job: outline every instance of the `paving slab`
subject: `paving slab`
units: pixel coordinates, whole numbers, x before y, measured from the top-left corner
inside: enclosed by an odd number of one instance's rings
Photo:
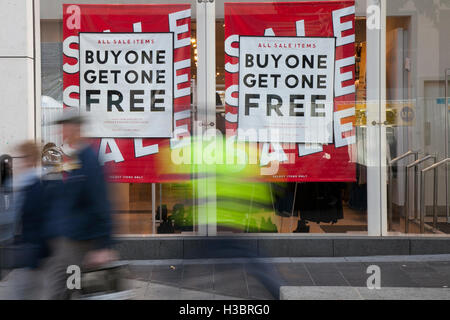
[[[280,288],[280,300],[362,300],[363,298],[360,294],[355,288],[348,286],[284,286]]]
[[[183,269],[183,265],[174,265],[170,264],[168,265],[163,265],[153,266],[151,276],[151,280],[163,283],[179,285],[182,281]]]
[[[140,280],[148,281],[151,279],[152,267],[153,266],[148,266],[142,265],[144,266],[129,266],[126,268],[127,274],[128,277],[132,277],[133,279]]]
[[[450,289],[446,288],[392,288],[370,289],[363,287],[344,287],[322,286],[316,286],[312,287],[306,286],[288,286],[280,288],[280,295],[282,300],[450,300]]]
[[[410,296],[419,299],[446,299],[450,285],[450,255],[399,257],[373,257],[307,258],[217,259],[182,260],[176,259],[140,261],[120,261],[127,265],[126,278],[130,281],[128,286],[135,295],[135,299],[170,300],[184,299],[189,300],[246,299],[274,299],[278,294],[280,286],[290,300],[294,295],[301,299],[406,299]],[[0,299],[12,299],[17,296],[17,283],[21,283],[23,270],[17,269],[6,274],[0,283]],[[366,288],[368,276],[367,267],[371,265],[378,265],[381,270],[381,290],[374,291]]]
[[[245,269],[243,264],[218,264],[214,266],[214,284],[213,282],[214,291],[218,293],[218,294],[235,296],[240,297],[248,297],[249,295],[246,273]]]
[[[241,300],[243,299],[235,296],[222,295],[211,292],[204,292],[202,291],[185,289],[172,286],[155,283],[149,283],[146,293],[142,296],[138,297],[138,299],[143,300]]]
[[[289,285],[304,286],[310,286],[314,285],[313,280],[309,273],[304,264],[296,264],[292,263],[290,264],[277,264],[276,266],[280,275],[283,278],[284,282],[289,283]]]
[[[213,288],[214,265],[204,264],[206,265],[197,265],[191,264],[193,265],[183,265],[183,275],[181,285],[184,288],[188,288],[204,290],[212,290]]]
[[[139,300],[180,300],[181,292],[180,288],[176,286],[171,286],[158,283],[151,282],[148,286],[145,295]]]
[[[450,300],[450,289],[446,288],[382,288],[378,290],[374,289],[371,290],[367,288],[362,287],[360,288],[356,288],[362,297],[366,300]]]

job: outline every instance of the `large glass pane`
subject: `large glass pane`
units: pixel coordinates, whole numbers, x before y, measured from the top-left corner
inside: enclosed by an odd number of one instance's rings
[[[196,215],[193,205],[194,190],[189,176],[173,176],[171,157],[171,151],[177,149],[192,129],[191,122],[196,117],[195,98],[196,68],[195,1],[177,5],[170,1],[113,1],[96,1],[96,5],[82,0],[79,5],[70,6],[71,2],[60,0],[49,0],[41,2],[42,114],[42,146],[57,148],[58,152],[68,152],[61,128],[50,123],[63,115],[63,107],[85,107],[87,90],[91,90],[92,111],[103,110],[98,119],[111,121],[112,125],[103,124],[102,130],[112,129],[112,133],[98,132],[99,126],[92,127],[86,131],[108,173],[111,200],[114,210],[115,233],[139,235],[177,233],[189,234],[196,231]],[[91,56],[95,61],[89,65],[88,48],[101,56]],[[118,63],[113,60],[120,51],[124,54],[134,50],[128,58],[118,56]],[[135,130],[130,134],[124,134],[124,130]],[[105,63],[106,51],[111,55]],[[112,118],[107,115],[108,111],[114,114]],[[139,125],[139,121],[144,121],[145,125]],[[129,116],[132,110],[135,116]],[[139,61],[133,62],[134,56]]]
[[[423,181],[420,172],[433,164],[448,158],[448,105],[445,98],[446,71],[450,66],[450,37],[448,31],[450,27],[450,1],[402,0],[387,1],[386,55],[387,61],[386,69],[387,77],[387,114],[390,119],[388,135],[388,161],[391,161],[390,171],[389,196],[391,205],[389,230],[396,232],[422,233],[444,235],[450,234],[450,225],[448,219],[448,170],[445,162],[435,170],[426,171]],[[393,159],[403,155],[409,151],[413,152],[404,159],[392,163]],[[405,170],[409,164],[408,174]],[[419,160],[416,165],[412,162]]]
[[[245,181],[235,182],[235,189],[241,190],[241,196],[233,200],[237,207],[235,211],[245,223],[245,228],[229,228],[228,218],[219,209],[231,207],[231,203],[224,200],[221,174],[217,173],[217,233],[230,232],[367,234],[366,89],[366,1],[287,1],[215,1],[216,23],[216,105],[209,108],[216,112],[216,130],[228,139],[243,139],[248,147],[256,147],[258,171]]]

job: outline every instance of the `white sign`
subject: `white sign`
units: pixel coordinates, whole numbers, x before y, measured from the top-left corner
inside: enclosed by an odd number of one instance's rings
[[[83,128],[83,135],[89,137],[166,138],[172,137],[173,123],[173,33],[111,33],[79,33],[80,57],[80,114],[86,118],[87,123]]]
[[[285,37],[262,37],[240,36],[239,47],[239,91],[238,136],[239,140],[258,142],[280,142],[328,144],[333,142],[334,74],[335,52],[335,38]]]

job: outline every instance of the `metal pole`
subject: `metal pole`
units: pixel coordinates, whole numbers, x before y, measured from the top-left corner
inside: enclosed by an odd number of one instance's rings
[[[424,158],[423,158],[421,162],[423,162],[429,159],[433,159],[433,164],[436,164],[437,159],[437,155],[430,155]],[[419,214],[418,211],[420,210],[420,204],[419,202],[419,207],[418,205],[415,209],[415,219],[417,219]],[[422,177],[423,176],[419,175],[419,185],[422,185],[423,182]],[[417,169],[419,168],[417,167],[416,167]],[[418,200],[421,201],[421,199]],[[419,210],[417,210],[418,208]]]
[[[295,182],[294,198],[293,201],[291,213],[290,231],[291,233],[292,231],[292,220],[295,209],[295,205],[296,199],[297,190],[298,182]]]
[[[417,160],[410,164],[406,166],[406,176],[408,180],[409,178],[409,169],[414,168],[415,179],[414,180],[414,186],[415,196],[413,204],[414,205],[413,210],[415,219],[417,219],[418,213],[418,212],[420,209],[420,204],[421,202],[419,200],[419,205],[418,207],[417,204],[418,197],[417,193],[418,187],[420,187],[422,183],[422,180],[420,175],[419,178],[419,184],[416,183],[417,179],[418,165],[430,159],[434,159],[434,163],[436,163],[436,156],[430,155],[428,155],[423,158]],[[407,189],[406,196],[406,211],[409,213],[410,212],[409,207],[409,193]],[[409,219],[410,215],[408,214],[408,218],[405,222],[405,233],[409,233]],[[407,179],[406,185],[408,185],[408,181]],[[419,206],[419,210],[418,209]]]
[[[405,171],[405,208],[404,212],[405,222],[405,233],[408,233],[409,227],[410,210],[409,205],[409,177],[408,166],[406,166]],[[417,201],[416,182],[417,182],[415,176],[414,178],[414,202]],[[418,159],[418,153],[414,153],[414,164]],[[414,207],[415,209],[415,204]]]
[[[415,216],[415,212],[417,212],[418,191],[418,180],[417,176],[418,168],[417,165],[414,170],[414,182],[413,180],[414,186],[414,190],[413,209],[413,216]],[[416,154],[415,157],[415,161],[419,160],[418,159],[418,154]],[[408,222],[410,217],[408,211]],[[408,175],[408,172],[407,173]]]
[[[389,171],[388,175],[389,181],[389,193],[390,201],[388,201],[388,221],[389,225],[388,227],[389,229],[392,225],[393,215],[393,205],[392,207],[393,199],[392,194],[393,188],[392,183],[393,185],[392,165],[403,159],[412,155],[414,155],[415,160],[417,160],[418,152],[414,152],[410,150],[408,151],[402,155],[395,158],[389,162],[388,171]],[[407,190],[407,186],[405,186],[406,191]]]
[[[420,196],[419,202],[416,209],[414,213],[414,219],[416,223],[419,218],[419,216],[421,208],[422,201],[421,197],[421,193]],[[418,177],[419,181],[418,180],[419,186],[418,184],[419,189],[419,191],[421,187],[423,182],[422,177],[422,176],[419,171]]]
[[[160,211],[162,214],[162,183],[159,183],[159,201]],[[161,215],[160,218],[161,220]]]
[[[405,233],[408,233],[409,223],[409,214],[410,210],[409,205],[409,176],[408,167],[406,167],[405,172],[405,208],[404,212],[405,224]]]
[[[449,103],[449,83],[450,69],[446,69],[445,72],[445,104],[444,102],[445,110],[445,158],[449,158],[448,149],[448,145],[449,141],[448,140],[448,121],[449,121],[448,117],[449,107],[448,109]],[[448,201],[449,186],[448,185],[448,167],[446,164],[446,175],[445,173],[446,179],[446,209],[447,223],[450,223],[450,217]]]
[[[156,216],[156,188],[155,183],[152,183],[152,234],[156,234],[156,220],[155,222]],[[162,209],[160,212],[160,218],[162,218]]]
[[[425,173],[429,171],[434,170],[434,174],[435,176],[433,189],[434,193],[433,210],[433,220],[437,220],[437,196],[438,198],[436,186],[438,179],[438,171],[437,171],[440,166],[445,165],[447,166],[447,164],[450,160],[450,158],[447,158],[435,164],[422,170],[422,182],[425,182]],[[424,233],[424,229],[425,207],[425,202],[424,204],[425,192],[424,183],[422,183],[421,188],[422,192],[421,193],[421,198],[422,206],[420,224],[421,233]]]
[[[393,209],[393,195],[392,197],[393,189],[393,182],[392,165],[389,165],[388,168],[388,182],[389,180],[388,187],[388,198],[389,196],[388,205],[388,230],[391,230],[392,223]]]
[[[434,196],[433,205],[433,228],[436,229],[437,227],[437,223],[438,217],[437,213],[438,199],[438,170],[437,166],[434,170],[434,188],[433,192]]]
[[[421,192],[421,199],[420,204],[421,202],[420,219],[420,233],[423,234],[424,232],[424,225],[425,207],[425,189],[424,185],[425,179],[425,173],[423,170],[421,173],[421,180],[422,182],[420,186]]]

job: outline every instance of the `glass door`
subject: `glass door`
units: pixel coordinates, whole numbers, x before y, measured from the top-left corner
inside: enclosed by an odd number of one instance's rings
[[[155,105],[151,113],[171,106],[173,112],[140,137],[95,134],[96,148],[104,165],[108,169],[119,234],[183,234],[212,235],[230,233],[275,233],[385,235],[388,229],[387,203],[400,197],[399,183],[405,175],[388,182],[394,191],[387,196],[387,162],[392,160],[390,137],[396,140],[394,112],[386,113],[386,59],[403,60],[406,46],[396,46],[392,52],[386,49],[386,11],[390,11],[385,0],[309,1],[189,1],[184,4],[173,4],[169,1],[143,0],[138,4],[123,0],[112,6],[102,0],[93,5],[71,5],[62,0],[41,2],[41,15],[43,143],[64,147],[64,138],[57,127],[47,125],[67,107],[80,106],[87,87],[96,85],[93,78],[77,77],[81,67],[80,44],[80,33],[96,33],[103,37],[99,43],[107,44],[107,38],[119,33],[128,33],[130,41],[151,33],[173,34],[173,52],[172,81],[173,104],[160,102],[161,96],[147,98],[139,93],[134,92],[133,110],[140,110],[141,99]],[[408,18],[395,20],[388,27],[396,32],[389,44],[412,36],[396,29],[408,30]],[[129,79],[125,87],[127,92],[143,81],[151,81],[148,73],[139,79]],[[91,90],[107,90],[91,99],[108,102],[108,84]],[[110,93],[111,110],[119,112],[118,94]],[[160,133],[168,128],[163,122],[170,118],[173,131],[169,136]],[[144,70],[129,67],[131,76]],[[408,141],[410,133],[404,128],[402,137]],[[410,92],[406,84],[401,92]],[[412,79],[402,72],[403,79]]]
[[[449,138],[449,123],[450,119],[449,115],[450,109],[450,68],[446,68],[445,71],[444,82],[445,80],[445,97],[444,104],[447,105],[446,112],[446,117],[445,121],[446,121],[445,135],[447,140],[446,145],[446,158],[449,158],[450,139]],[[449,194],[450,176],[447,167],[446,174],[446,212],[447,224],[450,224],[450,219],[449,198]]]
[[[400,0],[387,1],[386,15],[387,19],[386,32],[387,36],[386,49],[387,54],[386,73],[387,110],[395,121],[387,136],[388,153],[391,187],[388,191],[390,198],[390,218],[389,231],[404,234],[431,234],[445,236],[450,235],[450,226],[448,216],[448,120],[448,96],[450,57],[448,53],[450,48],[448,30],[450,26],[450,9],[444,1],[431,2],[423,0],[404,1]]]
[[[196,106],[197,61],[196,26],[197,1],[190,1],[175,5],[172,1],[137,1],[125,0],[117,1],[99,0],[94,4],[74,3],[63,0],[40,1],[42,93],[42,152],[70,152],[60,127],[51,123],[59,119],[66,108],[79,108],[90,120],[99,121],[92,128],[102,128],[107,131],[86,130],[85,135],[90,141],[107,173],[116,234],[125,235],[207,234],[199,225],[205,225],[194,203],[197,195],[190,169],[190,160],[183,162],[183,147],[187,145],[194,129],[195,116],[202,117],[202,113],[196,114],[196,110],[205,110]],[[89,112],[97,114],[91,118]]]
[[[209,36],[207,46],[215,48],[215,65],[208,63],[208,77],[215,76],[215,89],[209,85],[210,94],[206,111],[209,124],[215,123],[216,135],[224,138],[225,153],[242,153],[246,164],[227,163],[227,167],[216,166],[214,223],[218,234],[239,233],[276,233],[380,235],[386,231],[386,176],[383,172],[381,150],[384,142],[383,89],[382,77],[383,71],[381,24],[382,15],[378,1],[291,1],[285,2],[263,1],[218,1],[200,3],[214,12],[207,11],[208,27],[215,27],[215,38]],[[211,223],[209,231],[215,228]]]

